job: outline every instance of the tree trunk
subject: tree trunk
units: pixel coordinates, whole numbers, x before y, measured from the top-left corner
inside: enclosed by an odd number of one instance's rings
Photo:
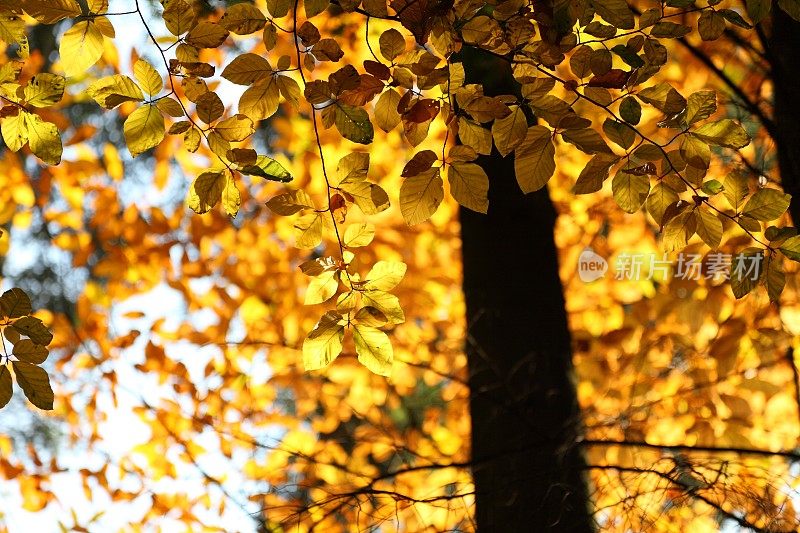
[[[771,64],[774,95],[774,118],[776,133],[774,141],[776,145],[782,185],[785,191],[793,195],[789,210],[795,225],[800,225],[800,98],[797,93],[800,83],[800,70],[797,66],[797,59],[800,55],[800,24],[780,9],[775,1],[772,7],[772,29],[768,45],[768,57]]]
[[[544,532],[584,533],[593,531],[584,476],[585,465],[575,439],[580,430],[580,415],[572,378],[571,345],[553,234],[556,215],[546,189],[526,196],[517,185],[512,156],[503,158],[496,152],[478,160],[490,178],[488,215],[461,210],[464,281],[468,329],[466,347],[470,375],[473,472],[476,491],[476,519],[478,531],[507,533]],[[503,73],[502,65],[474,53],[463,54],[468,82],[482,82],[486,94],[513,94],[516,90],[509,72]]]

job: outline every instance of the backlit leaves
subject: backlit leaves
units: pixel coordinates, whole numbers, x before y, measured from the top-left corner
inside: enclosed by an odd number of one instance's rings
[[[78,76],[83,74],[101,58],[104,45],[104,37],[95,20],[84,20],[76,23],[63,34],[60,41],[59,50],[62,66],[68,77]]]
[[[436,212],[444,197],[443,181],[441,177],[439,168],[433,168],[414,176],[404,179],[400,189],[400,208],[404,219],[408,225],[415,225],[427,220]]]
[[[138,108],[125,119],[123,130],[126,143],[132,155],[135,156],[156,146],[162,141],[166,133],[164,117],[158,107],[149,103]]]
[[[3,293],[0,297],[0,341],[5,345],[3,349],[4,354],[11,352],[10,356],[0,354],[0,408],[6,405],[13,395],[12,380],[8,364],[10,363],[17,383],[30,402],[39,408],[45,410],[53,410],[54,395],[46,371],[38,366],[46,360],[49,354],[47,347],[53,340],[53,335],[39,318],[29,316],[32,311],[30,299],[25,292],[16,287]],[[8,343],[12,345],[11,349],[7,349]]]
[[[552,139],[552,133],[550,129],[544,126],[537,125],[529,128],[525,138],[515,151],[515,173],[517,181],[522,191],[526,193],[538,190],[545,186],[555,171],[555,149]]]

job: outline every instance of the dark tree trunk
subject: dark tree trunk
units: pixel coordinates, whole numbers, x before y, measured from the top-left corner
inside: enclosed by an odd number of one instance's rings
[[[784,190],[793,195],[789,210],[795,225],[800,225],[800,94],[800,68],[798,68],[798,57],[800,57],[800,24],[780,9],[775,1],[773,5],[772,27],[768,45],[768,57],[771,63],[774,92],[774,104],[775,140],[782,183]]]
[[[477,161],[487,172],[490,182],[488,215],[461,210],[464,280],[468,327],[466,347],[470,372],[473,470],[476,489],[476,518],[478,531],[507,533],[544,532],[585,533],[593,530],[584,475],[584,461],[575,440],[580,430],[580,415],[572,378],[571,345],[553,234],[556,214],[546,190],[524,196],[516,182],[512,155],[503,158],[496,152]],[[468,82],[483,83],[486,94],[514,94],[513,79],[500,63],[471,53],[463,54]]]

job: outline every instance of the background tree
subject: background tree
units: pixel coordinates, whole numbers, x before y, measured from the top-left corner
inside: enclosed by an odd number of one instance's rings
[[[783,257],[798,258],[796,231],[776,223],[791,200],[778,189],[769,153],[766,75],[737,79],[766,60],[743,15],[760,24],[763,41],[784,44],[763,5],[628,5],[617,2],[554,4],[272,2],[221,7],[176,0],[146,8],[145,3],[4,2],[3,38],[9,45],[4,71],[3,138],[18,155],[5,153],[5,220],[13,241],[8,267],[33,262],[18,246],[37,226],[54,246],[42,255],[86,278],[83,288],[61,291],[70,305],[36,314],[55,331],[56,412],[70,435],[68,453],[2,440],[2,469],[28,510],[45,509],[70,526],[114,528],[124,523],[198,524],[230,530],[258,515],[260,529],[361,529],[392,522],[407,530],[473,530],[473,497],[478,528],[589,529],[580,471],[589,471],[595,524],[605,530],[710,529],[727,520],[755,530],[788,531],[796,527],[790,466],[798,431],[793,344],[795,279],[783,273]],[[710,255],[707,247],[758,259],[766,266],[759,281],[735,274],[731,286],[713,279],[602,280],[586,286],[575,277],[576,256],[588,244],[610,259],[627,251],[682,250]],[[569,344],[555,252],[560,252],[585,430],[581,434],[570,377]],[[459,284],[459,243],[454,203],[445,198],[444,176],[453,200],[485,217],[462,212],[466,323]],[[45,34],[56,23],[60,54],[23,36]],[[143,43],[113,37],[120,24],[143,28]],[[70,487],[82,482],[86,501],[58,489],[64,471]],[[472,396],[474,455],[468,453],[467,399]],[[543,188],[548,183],[560,216],[552,242],[554,214]],[[732,92],[730,101],[703,89],[716,84]],[[115,502],[129,513],[94,515]],[[768,289],[735,303],[759,284]],[[123,444],[112,436],[122,426],[128,434]],[[469,323],[467,359],[460,349]],[[373,143],[369,159],[356,145]],[[289,190],[268,182],[293,179]],[[119,109],[113,121],[98,109]],[[52,509],[72,506],[73,516]]]

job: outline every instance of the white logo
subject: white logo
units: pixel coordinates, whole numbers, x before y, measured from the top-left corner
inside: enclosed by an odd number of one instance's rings
[[[608,269],[608,263],[604,258],[596,253],[589,247],[583,250],[578,259],[578,273],[581,280],[587,283],[600,279],[604,276]]]

